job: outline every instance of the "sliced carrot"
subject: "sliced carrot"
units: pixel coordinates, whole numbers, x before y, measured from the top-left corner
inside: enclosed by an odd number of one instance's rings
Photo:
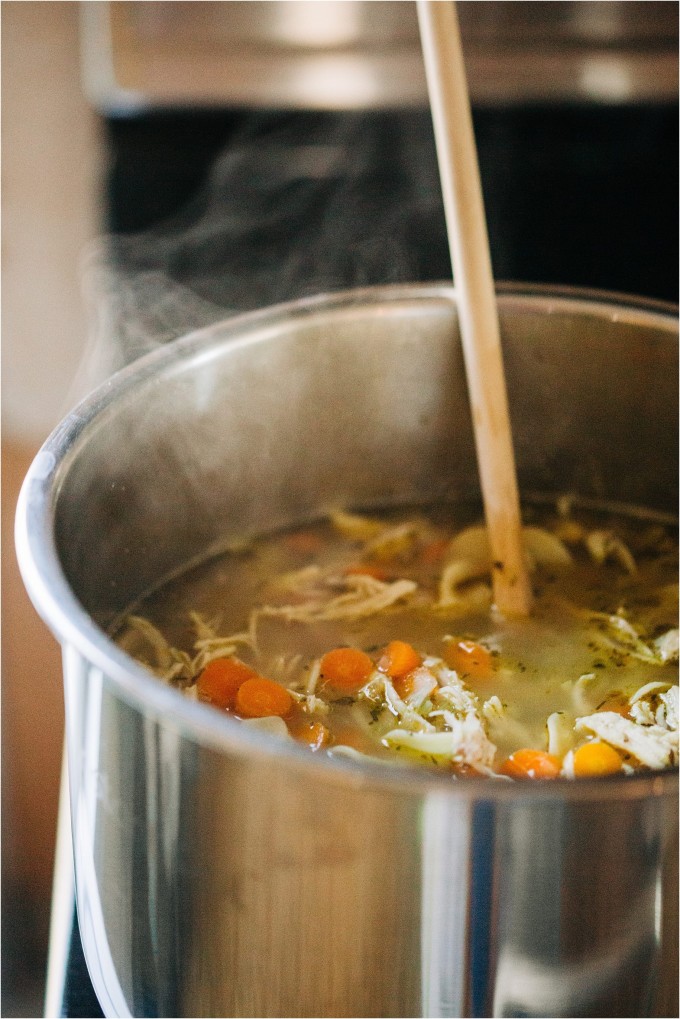
[[[622,767],[622,759],[615,749],[605,743],[593,741],[583,745],[574,752],[573,759],[574,774],[578,777],[584,777],[611,774],[620,771]]]
[[[244,682],[258,675],[254,670],[236,658],[216,658],[208,663],[197,678],[197,689],[199,698],[225,710],[233,709],[237,692]]]
[[[346,576],[360,575],[372,577],[377,580],[385,581],[389,578],[384,568],[376,564],[365,563],[367,564],[358,564],[347,567],[344,572]]]
[[[422,662],[422,658],[409,643],[399,640],[393,640],[386,646],[377,663],[377,668],[392,678],[404,676],[418,667]]]
[[[427,668],[419,666],[402,676],[394,677],[393,684],[396,692],[402,699],[408,702],[412,699],[420,703],[434,692],[438,685],[436,678]]]
[[[414,671],[394,678],[394,688],[401,699],[405,700],[416,692],[417,688]]]
[[[331,741],[332,737],[329,729],[320,721],[303,717],[297,719],[289,724],[289,729],[293,738],[307,746],[313,751],[316,751],[328,745]]]
[[[235,700],[235,712],[244,718],[255,718],[276,716],[283,717],[287,716],[292,709],[294,702],[288,690],[280,684],[276,682],[261,676],[256,676],[246,680],[238,689]]]
[[[544,751],[529,749],[521,749],[512,754],[504,763],[500,769],[500,773],[516,779],[552,779],[557,777],[561,770],[561,763],[559,758]]]
[[[472,640],[463,640],[459,641],[446,641],[443,656],[447,665],[458,673],[461,678],[467,677],[476,680],[484,680],[489,678],[493,670],[493,659],[489,650],[482,645]]]
[[[365,684],[374,668],[373,661],[366,653],[358,649],[348,647],[335,649],[326,653],[322,658],[320,664],[320,675],[321,681],[339,691],[350,693],[356,691]]]

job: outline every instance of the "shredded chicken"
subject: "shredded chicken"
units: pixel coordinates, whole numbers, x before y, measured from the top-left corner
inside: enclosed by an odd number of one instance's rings
[[[592,691],[596,683],[597,678],[595,673],[584,673],[575,682],[569,681],[563,685],[566,689],[570,689],[573,707],[576,713],[584,715],[590,713],[592,709],[595,705],[592,699]]]
[[[664,768],[678,762],[678,690],[671,668],[659,668],[678,661],[679,631],[672,627],[674,588],[665,563],[651,572],[654,587],[643,588],[649,563],[645,545],[633,534],[631,548],[640,552],[639,569],[629,548],[612,530],[590,529],[571,518],[569,500],[559,504],[557,525],[522,528],[527,566],[537,574],[546,593],[547,625],[537,612],[530,625],[546,636],[546,652],[533,658],[533,650],[503,657],[516,637],[499,629],[479,641],[492,656],[491,677],[470,670],[450,653],[452,642],[473,642],[478,620],[461,623],[457,637],[442,636],[441,613],[456,620],[490,612],[492,562],[487,530],[482,524],[465,528],[449,539],[439,525],[415,516],[399,522],[339,511],[330,515],[331,526],[352,544],[338,552],[332,543],[316,564],[270,576],[265,597],[251,610],[246,631],[220,635],[220,617],[231,611],[227,604],[214,620],[190,611],[189,618],[195,637],[188,651],[175,649],[148,619],[129,616],[117,642],[160,677],[195,698],[207,696],[197,677],[213,659],[243,657],[267,678],[286,687],[296,705],[292,721],[274,716],[242,723],[254,729],[297,740],[294,722],[303,713],[330,733],[328,753],[360,758],[371,745],[399,752],[391,761],[414,759],[443,766],[466,766],[486,775],[502,769],[512,747],[542,748],[562,761],[562,776],[574,778],[574,759],[585,740],[599,739],[621,752],[623,772]],[[340,626],[321,628],[338,634],[338,648],[362,647],[369,659],[356,687],[321,676],[321,658],[311,661],[304,633],[280,646],[281,623],[264,623],[264,618],[306,624],[340,621]],[[421,632],[444,642],[443,658],[425,655],[415,638],[408,669],[386,674],[383,622],[369,617],[398,608],[416,634],[421,612],[431,616]],[[574,589],[583,569],[587,594],[594,564],[614,563],[627,575],[616,579],[616,602],[599,598],[598,611],[574,605]],[[513,716],[513,684],[534,682],[546,687],[524,723]],[[582,651],[559,662],[551,650],[552,625],[559,633],[564,625],[565,640],[575,632]],[[524,685],[517,702],[531,698],[536,687]],[[299,557],[273,559],[290,565],[304,561]],[[357,738],[358,751],[340,740]],[[574,618],[563,625],[562,609]],[[286,649],[300,637],[296,653]],[[634,682],[643,684],[629,697]],[[446,661],[458,663],[459,675]]]
[[[386,699],[399,718],[400,727],[385,734],[384,741],[390,747],[410,752],[420,757],[440,763],[450,762],[469,765],[483,772],[490,769],[496,753],[496,747],[488,738],[476,695],[463,684],[456,672],[448,668],[441,659],[429,658],[423,668],[432,673],[438,685],[432,692],[432,705],[425,720],[398,698],[391,683],[385,682]]]
[[[120,646],[137,656],[160,678],[166,682],[184,688],[188,687],[209,662],[217,658],[229,657],[235,655],[240,644],[255,648],[254,633],[239,633],[226,636],[215,636],[212,627],[195,611],[190,617],[199,638],[194,643],[194,656],[169,644],[161,632],[146,618],[132,615],[127,618],[125,629],[119,638]]]
[[[143,651],[153,656],[153,661],[149,664],[154,664],[161,670],[170,668],[175,660],[173,650],[168,642],[159,629],[144,617],[132,615],[126,619],[126,627],[118,642],[123,649],[132,652],[135,647],[144,644]]]
[[[446,711],[443,715],[447,728],[442,731],[416,732],[399,729],[391,730],[384,738],[384,742],[393,749],[407,751],[434,763],[441,764],[451,763],[471,765],[481,771],[490,770],[496,753],[496,748],[487,737],[480,719],[473,713],[460,718]]]
[[[591,612],[571,607],[571,613],[590,620],[594,624],[593,639],[602,646],[625,655],[629,655],[649,664],[664,665],[674,653],[674,637],[666,635],[660,642],[646,642],[620,611],[614,614]]]
[[[415,592],[417,588],[415,582],[403,579],[388,583],[364,574],[356,574],[344,578],[343,585],[345,590],[340,594],[325,600],[315,599],[305,603],[277,606],[264,606],[258,612],[264,616],[278,616],[290,621],[309,623],[332,620],[347,619],[356,619],[377,613],[406,598]]]
[[[397,718],[402,728],[412,731],[434,731],[436,726],[399,696],[392,682],[386,676],[382,678],[384,700],[388,707]]]
[[[630,715],[638,724],[647,726],[658,725],[671,730],[678,730],[678,686],[657,682],[648,684],[636,692],[630,699]]]
[[[458,678],[456,673],[449,670],[441,670],[448,681],[434,693],[434,702],[436,707],[461,716],[478,712],[478,699]]]
[[[680,646],[679,638],[680,634],[678,628],[673,628],[660,636],[653,641],[653,646],[658,657],[662,663],[678,662]]]
[[[140,658],[157,676],[166,682],[182,686],[189,684],[195,674],[191,657],[185,652],[171,646],[159,630],[148,620],[139,616],[131,616],[126,620],[127,626],[119,641],[121,647]]]
[[[667,728],[677,731],[679,727],[680,705],[680,687],[673,685],[666,692],[661,694],[660,698],[665,706],[665,716],[660,724],[665,724]]]
[[[330,705],[325,701],[313,694],[306,694],[294,690],[290,690],[291,696],[298,702],[305,713],[326,715],[330,710]]]
[[[574,721],[573,717],[564,712],[554,712],[549,715],[546,724],[548,742],[547,748],[549,753],[561,758],[573,747],[575,739],[574,730]]]
[[[577,732],[590,731],[615,748],[631,755],[649,768],[656,769],[667,767],[678,762],[678,731],[668,729],[659,725],[643,726],[614,712],[604,711],[576,719],[575,728]]]

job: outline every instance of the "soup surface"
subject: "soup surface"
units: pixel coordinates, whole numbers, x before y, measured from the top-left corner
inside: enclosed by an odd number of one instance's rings
[[[388,763],[409,763],[445,769],[454,777],[479,773],[508,779],[569,778],[670,767],[678,761],[678,662],[677,537],[672,525],[650,518],[578,508],[565,499],[524,509],[524,541],[536,601],[530,619],[503,618],[493,609],[487,536],[477,508],[457,504],[373,515],[339,512],[313,525],[247,541],[163,587],[128,616],[114,635],[119,644],[164,681],[279,738],[298,740],[314,752],[377,757]]]

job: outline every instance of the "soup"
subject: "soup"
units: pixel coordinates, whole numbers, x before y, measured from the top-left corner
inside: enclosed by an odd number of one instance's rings
[[[301,742],[313,752],[438,768],[456,777],[479,774],[504,779],[574,778],[671,767],[678,759],[678,662],[677,539],[673,525],[665,519],[579,507],[565,497],[554,504],[538,504],[525,508],[524,543],[536,600],[529,619],[502,618],[492,605],[488,541],[476,507],[456,504],[373,514],[340,511],[312,525],[249,540],[168,583],[127,616],[114,636],[120,646],[167,683],[276,737]]]

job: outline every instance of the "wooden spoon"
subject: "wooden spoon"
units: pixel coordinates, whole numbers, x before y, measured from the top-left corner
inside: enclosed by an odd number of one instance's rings
[[[491,548],[494,601],[500,612],[511,617],[530,614],[532,595],[523,548],[518,489],[501,349],[498,314],[466,75],[455,3],[450,0],[418,0],[417,7],[454,277],[461,334],[485,514]]]

